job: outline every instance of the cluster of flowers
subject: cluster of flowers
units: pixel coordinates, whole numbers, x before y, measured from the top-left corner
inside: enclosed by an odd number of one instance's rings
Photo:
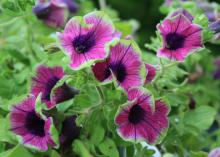
[[[215,33],[215,37],[214,35],[212,42],[215,42],[220,39],[220,22],[219,17],[220,19],[220,13],[218,8],[215,2],[210,2],[207,0],[195,0],[196,5],[205,15],[208,19],[210,23],[210,29]],[[164,6],[172,6],[175,1],[173,0],[165,0]],[[190,2],[190,0],[180,0],[179,3],[183,3]],[[194,20],[192,19],[194,18],[190,17],[191,20]]]
[[[65,83],[59,87],[55,88],[55,86],[59,80],[61,80],[65,75],[62,67],[55,67],[51,68],[44,65],[39,65],[37,68],[37,72],[36,77],[32,77],[32,86],[30,94],[27,99],[18,104],[13,106],[11,112],[10,116],[11,124],[11,130],[16,134],[22,136],[22,141],[21,141],[24,145],[44,151],[48,149],[48,145],[51,145],[53,147],[59,147],[58,140],[55,133],[56,129],[53,122],[53,118],[48,114],[42,111],[42,106],[39,107],[38,104],[44,103],[46,106],[46,110],[54,108],[57,104],[73,98],[79,91],[69,86]],[[80,128],[76,126],[75,122],[76,116],[74,115],[66,118],[63,122],[62,129],[59,140],[62,147],[78,136]],[[40,102],[38,102],[38,98],[40,98]],[[73,134],[70,137],[69,134]]]
[[[128,102],[120,107],[115,118],[115,123],[119,126],[118,131],[119,135],[126,140],[135,140],[135,141],[143,139],[151,144],[155,142],[160,134],[168,127],[168,120],[167,116],[169,109],[167,105],[161,100],[154,101],[153,97],[149,92],[142,88],[145,83],[149,83],[154,77],[156,73],[156,69],[153,65],[145,64],[141,61],[141,51],[133,40],[128,38],[124,39],[119,39],[120,35],[115,29],[109,17],[102,12],[94,12],[81,17],[74,17],[68,22],[63,33],[58,34],[61,44],[71,61],[70,66],[74,70],[82,68],[86,66],[92,66],[92,71],[97,80],[104,84],[110,82],[115,81],[119,87],[123,89],[128,94]]]
[[[128,102],[120,106],[115,117],[115,122],[118,127],[117,132],[123,139],[136,142],[143,140],[150,144],[157,142],[168,127],[168,118],[169,108],[162,99],[154,99],[152,94],[144,88],[144,84],[150,83],[154,78],[156,74],[156,68],[152,65],[143,63],[141,59],[141,51],[135,42],[129,37],[120,40],[120,33],[115,29],[113,24],[109,17],[104,13],[100,11],[96,11],[81,17],[73,17],[66,25],[63,33],[58,33],[58,37],[60,41],[62,50],[70,57],[70,68],[74,70],[79,70],[86,67],[91,67],[93,73],[96,79],[102,84],[114,82],[127,94]],[[73,98],[79,91],[70,87],[66,83],[56,88],[56,84],[66,75],[61,67],[54,67],[52,68],[41,65],[37,69],[37,76],[33,78],[31,94],[27,99],[13,107],[11,113],[11,128],[14,133],[21,136],[23,140],[22,143],[28,146],[35,147],[41,150],[47,150],[49,145],[53,147],[58,146],[57,140],[53,136],[53,132],[55,128],[53,124],[53,119],[45,113],[38,109],[38,97],[41,98],[40,102],[46,104],[48,110],[53,108],[59,103]],[[190,53],[202,48],[202,28],[192,22],[193,17],[186,10],[179,10],[167,18],[160,24],[157,27],[163,39],[163,47],[159,49],[157,55],[163,57],[178,61],[183,61]],[[73,129],[81,129],[75,125],[76,115],[69,121],[74,123]],[[67,135],[61,133],[60,139],[60,143],[64,142]],[[54,5],[55,0],[50,2]]]

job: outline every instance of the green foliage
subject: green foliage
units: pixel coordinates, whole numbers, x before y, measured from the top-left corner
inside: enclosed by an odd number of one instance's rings
[[[16,146],[12,149],[5,151],[7,152],[0,153],[0,157],[15,157],[19,156],[28,157],[33,157],[33,155],[31,155],[31,153],[26,150],[23,146],[19,145]]]
[[[119,106],[127,101],[126,93],[117,89],[113,83],[105,84],[101,84],[97,81],[89,68],[78,71],[74,71],[69,68],[69,58],[60,50],[55,33],[63,30],[63,28],[53,28],[46,26],[43,22],[38,20],[33,13],[32,9],[35,4],[35,0],[1,0],[0,5],[0,120],[0,157],[31,157],[38,156],[42,157],[46,155],[53,157],[58,157],[65,156],[59,148],[55,149],[51,149],[46,152],[41,153],[17,144],[19,140],[10,130],[10,120],[9,115],[12,105],[17,104],[27,96],[30,91],[31,79],[35,74],[37,65],[42,63],[51,66],[62,66],[65,71],[68,75],[58,82],[54,88],[52,93],[65,82],[70,86],[80,90],[80,93],[73,99],[61,103],[49,114],[53,114],[55,126],[51,127],[51,132],[57,143],[58,141],[61,126],[56,124],[57,120],[62,120],[67,116],[74,115],[78,116],[76,121],[77,125],[82,127],[80,137],[73,142],[68,153],[73,156],[88,157],[121,157],[125,155],[128,157],[144,157],[153,156],[154,151],[142,145],[125,141],[116,133],[116,126],[114,122],[115,114]],[[156,77],[151,84],[143,86],[154,94],[154,98],[163,98],[170,105],[171,109],[169,116],[170,125],[166,136],[161,139],[161,143],[156,146],[164,157],[180,156],[203,157],[207,156],[208,151],[220,145],[220,130],[219,132],[220,119],[218,113],[220,109],[220,85],[219,80],[213,80],[213,72],[216,68],[212,61],[217,58],[219,49],[218,45],[209,44],[205,44],[205,48],[191,55],[182,63],[173,62],[165,59],[158,59],[155,54],[162,45],[162,39],[155,26],[162,18],[158,11],[158,5],[163,1],[144,1],[145,6],[140,2],[129,0],[124,3],[120,10],[116,10],[123,1],[113,0],[107,2],[107,6],[103,9],[110,17],[118,31],[122,32],[122,38],[131,35],[137,40],[140,46],[145,48],[141,49],[143,62],[156,65],[157,73]],[[212,39],[214,34],[210,31],[208,27],[210,23],[202,10],[193,2],[182,2],[174,0],[174,3],[169,7],[164,4],[160,9],[161,12],[167,15],[179,8],[184,8],[188,11],[195,17],[193,22],[201,26],[203,30],[203,41],[208,42]],[[81,16],[95,10],[100,7],[92,1],[84,0],[79,0],[80,9],[76,14],[72,14],[70,18],[77,15]],[[37,98],[37,111],[43,116],[42,109],[46,109],[46,106],[40,102],[40,97]],[[149,10],[138,9],[142,7],[148,7]],[[129,18],[121,19],[126,13]],[[142,12],[152,13],[146,16]],[[145,40],[150,40],[150,42],[144,44]],[[146,26],[152,21],[152,26]],[[131,8],[134,12],[127,11]],[[194,108],[189,105],[195,104]]]
[[[184,123],[188,125],[192,125],[196,127],[200,130],[204,130],[208,129],[211,125],[214,119],[216,114],[216,110],[214,108],[207,106],[202,106],[195,109],[196,110],[186,112],[184,116]]]
[[[79,140],[75,140],[73,144],[73,148],[74,152],[75,152],[82,157],[92,157],[92,156],[82,141]]]
[[[108,138],[106,138],[98,147],[101,152],[105,155],[109,157],[113,156],[115,157],[119,157],[119,152],[118,154],[117,148],[113,140],[112,140]]]

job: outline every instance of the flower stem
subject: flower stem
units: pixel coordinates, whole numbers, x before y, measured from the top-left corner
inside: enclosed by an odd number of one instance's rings
[[[173,62],[169,64],[165,65],[163,63],[161,58],[160,60],[160,66],[161,66],[159,75],[153,80],[153,83],[157,82],[159,78],[160,79],[164,74],[165,70],[169,68],[177,65],[179,63],[177,62]]]
[[[18,20],[29,16],[32,14],[28,14],[24,15],[18,16],[8,21],[1,23],[0,22],[0,27],[5,27],[12,24],[13,23]]]
[[[106,1],[104,0],[99,0],[99,2],[100,10],[104,10],[106,7]]]
[[[29,22],[27,19],[24,19],[24,22],[25,20],[27,27],[26,25],[27,29],[27,43],[29,50],[32,54],[33,56],[36,61],[40,61],[40,60],[37,55],[32,45],[33,41],[33,37]]]
[[[119,152],[119,156],[122,157],[127,157],[126,151],[126,147],[118,147]]]
[[[96,88],[101,98],[101,104],[104,102],[105,98],[103,91],[101,87],[102,86],[96,86]]]

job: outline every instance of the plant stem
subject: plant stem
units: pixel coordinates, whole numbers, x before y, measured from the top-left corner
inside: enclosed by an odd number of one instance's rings
[[[34,50],[32,45],[33,41],[32,31],[31,31],[29,23],[27,19],[24,19],[25,23],[26,21],[27,29],[27,42],[29,50],[32,54],[36,61],[40,61],[40,60],[37,56]]]
[[[118,147],[119,152],[119,156],[122,157],[127,157],[126,151],[126,147]]]
[[[0,22],[0,27],[4,27],[9,25],[20,19],[30,16],[32,14],[28,14],[26,15],[18,16],[8,21],[1,23]]]
[[[161,78],[163,76],[164,72],[164,66],[162,62],[161,57],[159,61],[160,61],[161,70],[160,68],[161,71],[157,77],[153,80],[153,83],[157,82],[159,78]]]
[[[99,2],[100,10],[104,10],[106,7],[106,1],[104,0],[99,0]]]
[[[160,79],[164,74],[165,70],[178,64],[178,62],[173,62],[169,64],[165,65],[163,63],[161,59],[160,58],[160,62],[161,70],[160,68],[161,71],[157,77],[153,80],[153,83],[157,82],[159,78]]]
[[[101,98],[102,102],[100,103],[103,103],[105,99],[105,97],[102,89],[101,86],[96,86],[96,88]]]

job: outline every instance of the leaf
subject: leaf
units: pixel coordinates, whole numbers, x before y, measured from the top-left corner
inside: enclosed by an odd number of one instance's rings
[[[73,100],[71,99],[69,100],[68,100],[58,104],[57,105],[56,107],[59,112],[64,112],[69,108],[70,108],[73,103]]]
[[[156,152],[152,149],[146,149],[149,147],[145,147],[141,144],[137,144],[139,145],[136,145],[136,148],[137,152],[134,157],[145,157],[154,156],[152,155]]]
[[[51,156],[52,157],[61,157],[57,151],[53,150],[52,149]]]
[[[189,154],[192,154],[189,156],[194,157],[207,157],[209,155],[207,153],[202,151],[197,152],[193,152],[193,151]]]
[[[96,125],[93,130],[90,140],[94,145],[98,145],[103,139],[105,134],[105,132],[104,128],[100,125]]]
[[[88,84],[83,87],[81,87],[80,92],[79,94],[75,96],[74,101],[74,105],[76,105],[82,108],[86,108],[91,106],[92,105],[99,105],[101,102],[101,98],[98,91],[97,90],[95,85],[88,85]]]
[[[135,30],[139,27],[139,23],[137,21],[133,20],[128,20],[130,21],[125,21],[115,22],[115,26],[117,29],[118,30],[121,32],[122,32],[122,36],[125,37],[127,35],[132,34],[134,30]]]
[[[83,123],[86,119],[86,118],[85,114],[82,114],[78,116],[76,120],[76,125],[79,126],[82,124],[83,124]]]
[[[12,149],[9,150],[0,154],[0,157],[19,157],[17,156],[26,157],[33,157],[33,155],[29,152],[21,145],[18,145]]]
[[[209,128],[213,122],[216,114],[216,110],[214,108],[207,106],[201,106],[195,109],[196,110],[186,112],[185,117],[184,115],[184,120],[185,124],[192,125],[196,127],[201,130],[205,130]]]
[[[56,145],[55,149],[56,148],[59,148],[59,134],[55,126],[54,125],[53,123],[50,128],[50,133],[53,140]]]
[[[13,144],[14,142],[15,136],[10,130],[9,132],[10,128],[10,120],[9,116],[4,117],[6,118],[1,118],[0,121],[0,125],[1,123],[0,128],[0,141],[3,142],[7,142]]]
[[[119,157],[119,153],[115,144],[114,141],[108,138],[106,138],[98,147],[101,152],[105,155],[109,157]]]
[[[75,140],[72,146],[73,146],[73,151],[79,155],[81,157],[93,157],[90,153],[88,149],[86,147],[83,142],[79,140]]]
[[[78,95],[76,95],[74,99],[74,104],[80,107],[81,108],[86,108],[90,106],[91,104],[90,100],[88,95],[82,94],[84,95],[80,94]]]
[[[30,65],[30,61],[29,58],[28,58],[23,54],[19,51],[14,48],[8,48],[6,49],[0,50],[4,52],[2,53],[8,53],[12,57],[16,59],[26,65]]]

